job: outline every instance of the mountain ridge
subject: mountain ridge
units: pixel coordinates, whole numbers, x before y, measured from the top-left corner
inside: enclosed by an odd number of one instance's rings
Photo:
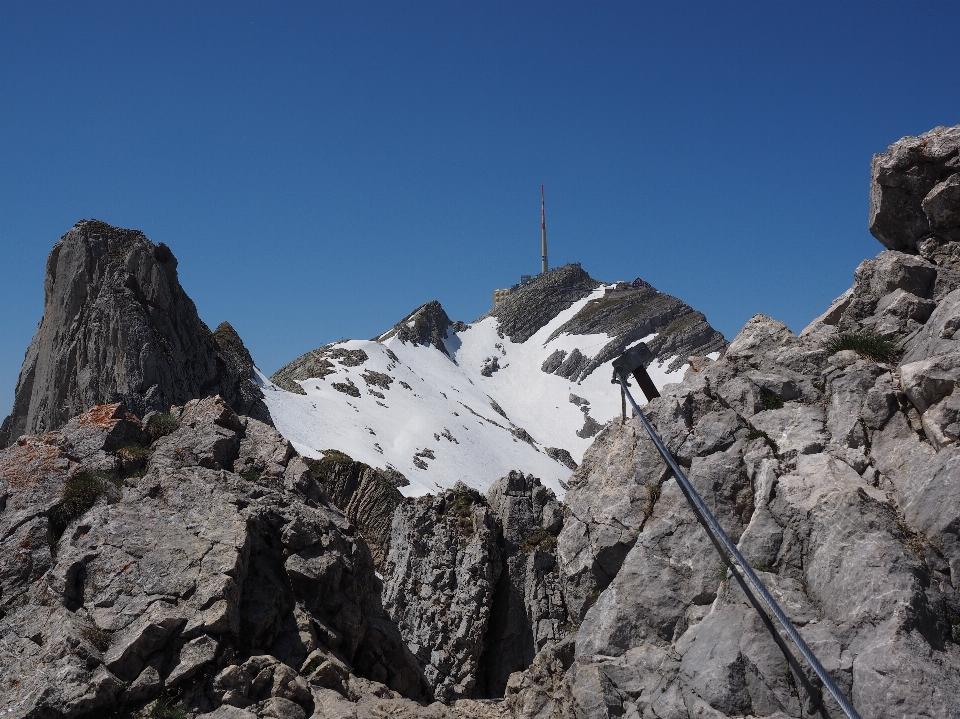
[[[368,465],[402,473],[411,483],[400,491],[414,494],[452,488],[459,480],[481,491],[513,469],[536,475],[562,498],[565,480],[596,433],[620,411],[619,396],[601,367],[611,358],[642,339],[654,349],[655,359],[650,371],[660,386],[680,379],[692,356],[717,355],[727,343],[700,312],[650,286],[636,288],[598,282],[578,264],[567,264],[518,286],[493,309],[472,323],[453,322],[436,299],[423,304],[373,340],[342,340],[306,353],[262,381],[267,404],[279,427],[304,454],[318,457],[328,450],[338,450]]]

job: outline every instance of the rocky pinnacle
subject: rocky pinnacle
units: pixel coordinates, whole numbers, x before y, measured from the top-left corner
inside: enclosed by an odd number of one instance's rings
[[[225,322],[212,333],[199,317],[195,306],[178,282],[176,257],[164,243],[154,244],[141,231],[116,228],[96,220],[81,220],[54,245],[46,263],[44,315],[27,351],[17,385],[13,410],[0,429],[0,448],[25,435],[58,429],[71,417],[95,405],[119,401],[136,413],[165,409],[193,398],[219,394],[239,412],[269,420],[259,389],[253,382],[253,362],[236,332]]]

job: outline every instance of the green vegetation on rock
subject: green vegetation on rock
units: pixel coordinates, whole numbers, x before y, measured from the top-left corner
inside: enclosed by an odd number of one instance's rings
[[[170,413],[158,413],[151,415],[148,421],[146,429],[152,441],[155,441],[161,437],[171,434],[179,428],[179,420]]]
[[[870,332],[855,332],[851,333],[844,333],[831,338],[824,343],[824,350],[830,355],[846,350],[852,350],[861,356],[879,362],[888,362],[896,360],[902,351],[901,345],[894,337]]]

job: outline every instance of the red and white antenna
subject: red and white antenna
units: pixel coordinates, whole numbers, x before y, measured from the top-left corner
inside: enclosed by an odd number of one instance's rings
[[[544,184],[541,187],[541,206],[542,228],[542,273],[546,274],[548,270],[548,259],[546,234],[545,215]]]

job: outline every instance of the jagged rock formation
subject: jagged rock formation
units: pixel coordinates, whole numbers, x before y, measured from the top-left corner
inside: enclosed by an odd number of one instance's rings
[[[13,717],[104,715],[121,708],[134,709],[166,692],[194,711],[209,711],[223,704],[247,708],[257,716],[308,716],[315,708],[314,690],[330,689],[341,696],[424,697],[426,687],[396,628],[382,610],[370,552],[355,528],[329,501],[303,462],[275,430],[254,419],[236,415],[220,397],[195,400],[145,425],[117,404],[97,407],[69,422],[62,431],[27,437],[0,453],[0,590],[3,603],[0,621],[0,712]],[[149,444],[150,430],[170,432]],[[270,714],[279,705],[289,713]]]
[[[906,137],[891,145],[886,152],[875,155],[871,165],[871,180],[869,229],[878,240],[890,249],[925,254],[924,249],[931,251],[944,242],[960,242],[960,126],[935,128],[917,137]]]
[[[577,264],[568,264],[532,278],[529,283],[519,286],[498,304],[496,308],[480,318],[492,316],[497,318],[499,331],[513,342],[524,342],[555,317],[598,287],[600,283],[592,278]]]
[[[511,673],[526,668],[540,649],[565,635],[568,627],[556,554],[556,536],[564,520],[559,501],[536,477],[513,472],[492,485],[486,498],[463,485],[438,496],[429,495],[402,503],[395,514],[390,551],[384,570],[384,606],[397,623],[408,646],[418,658],[436,698],[448,702],[461,697],[501,697]]]
[[[443,341],[446,337],[448,329],[454,324],[449,318],[439,302],[433,300],[422,305],[405,317],[386,333],[374,339],[383,342],[395,336],[402,342],[409,342],[416,345],[429,345],[435,347],[445,353],[449,354]]]
[[[369,359],[367,355],[363,350],[352,350],[341,347],[342,342],[337,342],[319,348],[305,354],[283,367],[275,373],[270,378],[273,383],[289,392],[303,395],[307,394],[298,382],[311,378],[324,379],[329,375],[337,372],[337,365],[344,367],[353,367],[360,366]]]
[[[680,367],[689,355],[704,355],[723,350],[727,344],[722,335],[711,327],[703,314],[694,310],[678,299],[647,286],[618,291],[594,300],[551,334],[549,341],[563,334],[580,335],[605,333],[611,337],[598,354],[589,358],[576,348],[569,353],[559,349],[544,361],[541,370],[575,381],[579,381],[623,352],[626,347],[651,334],[658,334],[648,345],[655,355],[664,359],[672,358],[671,371]],[[497,317],[499,332],[514,342],[524,342],[559,314],[600,286],[579,264],[569,264],[550,271],[517,288],[484,317]]]
[[[444,702],[475,696],[480,660],[486,647],[492,600],[502,567],[499,545],[500,529],[492,513],[479,493],[462,485],[439,496],[428,495],[406,501],[398,507],[394,515],[390,548],[384,571],[383,603],[421,667],[434,696]]]
[[[669,368],[676,369],[686,363],[689,355],[703,355],[721,351],[728,345],[722,334],[711,327],[702,313],[694,310],[677,298],[659,292],[650,286],[613,293],[593,301],[555,331],[550,338],[563,334],[580,335],[606,333],[611,338],[594,357],[584,357],[576,349],[552,372],[575,381],[582,379],[599,367],[608,363],[637,341],[652,334],[658,335],[647,344],[654,355],[663,359],[674,358]]]
[[[715,363],[694,363],[681,384],[669,386],[645,411],[699,493],[863,717],[955,717],[960,689],[960,538],[960,448],[955,387],[960,376],[960,280],[953,262],[960,247],[941,237],[939,253],[922,256],[889,250],[858,267],[854,286],[798,337],[781,323],[757,314]],[[545,647],[526,671],[511,676],[505,699],[515,717],[553,717],[838,716],[842,713],[787,641],[779,636],[742,588],[736,569],[723,564],[637,419],[608,423],[574,474],[565,500],[569,515],[557,540],[564,597],[577,633]],[[882,178],[888,187],[908,187],[917,167],[907,164]],[[888,214],[881,241],[897,235],[895,216]],[[878,155],[873,168],[882,167],[889,159]],[[909,137],[897,145],[923,146]],[[896,342],[878,339],[879,332],[890,334]],[[889,190],[873,186],[874,197]]]
[[[504,568],[494,594],[486,654],[481,665],[481,681],[488,696],[502,696],[511,673],[522,670],[529,666],[537,653],[548,643],[562,639],[567,619],[556,555],[556,536],[563,525],[563,514],[553,492],[543,486],[537,478],[512,471],[508,476],[499,480],[488,490],[487,501],[500,523],[503,541],[502,552]]]
[[[397,486],[402,486],[408,481],[398,472],[373,468],[338,452],[328,452],[322,460],[304,459],[313,475],[325,490],[332,503],[340,509],[360,531],[369,546],[376,566],[382,567],[389,549],[391,529],[395,509],[404,499]]]
[[[234,330],[225,322],[213,334],[199,318],[195,306],[178,283],[175,258],[166,244],[155,245],[139,231],[115,228],[93,219],[77,223],[52,249],[46,267],[44,316],[26,354],[17,386],[13,411],[0,428],[0,448],[8,445],[21,435],[49,431],[62,426],[71,417],[95,405],[119,401],[136,414],[165,409],[193,398],[219,394],[237,411],[270,421],[260,390],[253,382],[253,362]]]

